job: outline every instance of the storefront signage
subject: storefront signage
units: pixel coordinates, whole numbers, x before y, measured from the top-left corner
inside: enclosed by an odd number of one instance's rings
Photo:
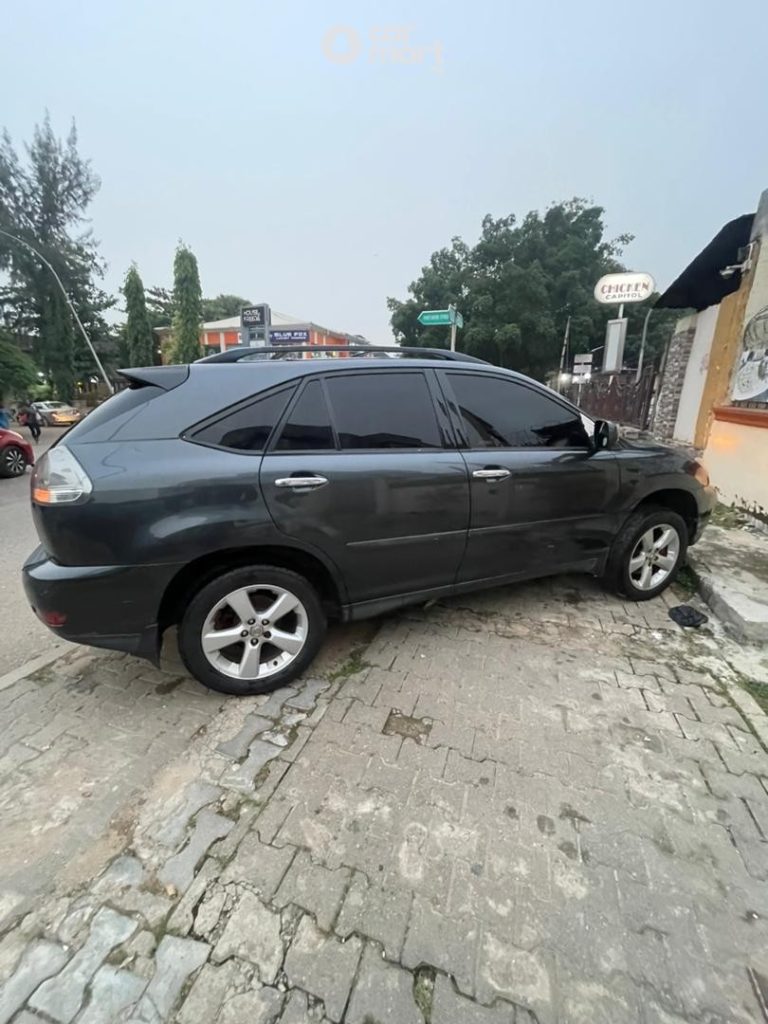
[[[309,345],[309,330],[303,329],[295,330],[270,330],[270,341],[271,345]]]
[[[594,287],[594,296],[597,301],[603,304],[618,304],[640,302],[650,297],[654,293],[655,285],[653,277],[646,273],[627,272],[604,275]]]

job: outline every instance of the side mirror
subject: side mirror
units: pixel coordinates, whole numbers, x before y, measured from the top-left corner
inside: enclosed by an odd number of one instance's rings
[[[597,420],[594,427],[593,446],[595,451],[604,450],[611,450],[617,447],[619,436],[619,431],[616,424],[607,420]]]

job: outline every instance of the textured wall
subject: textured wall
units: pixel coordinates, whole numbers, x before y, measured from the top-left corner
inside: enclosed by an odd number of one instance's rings
[[[697,315],[693,314],[678,321],[668,351],[661,387],[655,409],[651,429],[659,438],[672,438],[677,417],[680,399],[696,328]]]

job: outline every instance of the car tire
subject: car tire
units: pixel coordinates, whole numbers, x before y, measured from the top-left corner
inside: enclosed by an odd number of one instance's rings
[[[635,601],[650,600],[662,593],[674,580],[685,560],[688,543],[688,528],[683,518],[675,512],[659,506],[648,506],[634,512],[627,520],[613,543],[604,578],[606,585],[620,596]]]
[[[178,644],[181,658],[192,676],[209,689],[238,696],[256,695],[274,690],[294,680],[309,666],[323,642],[327,626],[325,614],[318,593],[305,578],[292,571],[270,565],[252,565],[231,570],[204,585],[192,599],[178,628]],[[273,607],[279,613],[270,620],[267,614]],[[252,675],[257,662],[260,675]],[[221,646],[229,637],[232,643]],[[279,614],[280,607],[288,610]]]
[[[26,456],[23,450],[19,447],[15,445],[9,445],[0,452],[0,477],[8,478],[22,476],[26,469],[28,464]]]

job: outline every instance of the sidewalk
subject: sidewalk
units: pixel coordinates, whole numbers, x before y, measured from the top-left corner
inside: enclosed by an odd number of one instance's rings
[[[768,528],[763,531],[741,527],[724,528],[712,525],[706,529],[700,541],[688,552],[688,562],[697,577],[702,596],[738,639],[757,644],[768,644]]]
[[[589,580],[564,579],[482,594],[337,632],[309,679],[265,698],[228,699],[124,656],[79,650],[0,691],[0,879],[0,1023],[298,1024],[327,1021],[355,1024],[624,1024],[729,1024],[764,1020],[768,986],[768,718],[739,684],[746,658],[761,672],[760,655],[730,641],[715,622],[699,631],[682,631],[668,618],[666,603],[622,604]]]

